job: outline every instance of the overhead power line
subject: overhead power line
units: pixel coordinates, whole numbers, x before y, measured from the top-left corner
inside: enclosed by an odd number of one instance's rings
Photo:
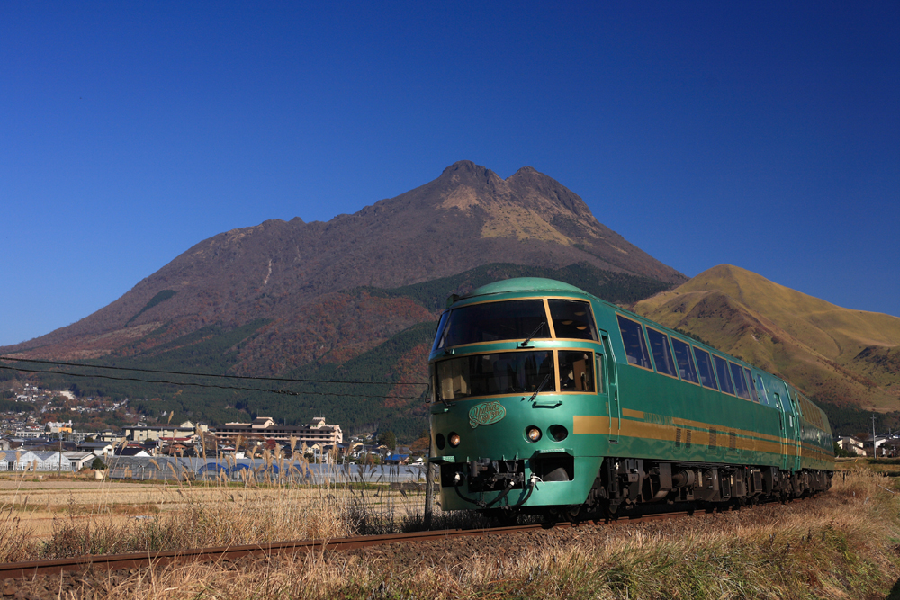
[[[18,358],[0,355],[0,360],[42,364],[113,370],[138,372],[155,374],[193,376],[241,380],[266,381],[288,383],[318,383],[361,384],[370,385],[374,384],[393,385],[429,385],[429,382],[403,382],[381,381],[343,380],[326,380],[298,379],[263,377],[187,372],[156,370],[133,367],[122,367],[84,363]]]
[[[168,384],[178,386],[187,386],[216,389],[272,393],[297,396],[305,396],[309,395],[324,396],[370,398],[408,400],[417,400],[422,396],[392,396],[373,394],[354,394],[329,392],[307,391],[300,392],[282,389],[274,390],[270,389],[220,385],[178,381],[160,380],[150,380],[98,374],[75,373],[64,371],[52,371],[29,369],[20,367],[0,365],[0,369],[29,373],[89,378],[99,378],[116,381],[124,381],[151,384]],[[378,383],[382,385],[404,385],[395,383]]]

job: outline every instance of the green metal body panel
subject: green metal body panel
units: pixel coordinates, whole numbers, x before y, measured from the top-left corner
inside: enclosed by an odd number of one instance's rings
[[[817,410],[819,415],[800,416],[796,391],[779,378],[564,283],[534,278],[523,278],[488,284],[455,302],[450,309],[486,301],[547,297],[589,300],[601,341],[537,339],[528,342],[535,350],[575,349],[593,352],[596,370],[603,370],[603,389],[595,393],[541,391],[533,401],[525,394],[483,397],[431,404],[432,462],[465,463],[475,460],[526,460],[526,475],[530,477],[532,460],[555,453],[567,453],[574,458],[574,478],[570,481],[539,482],[526,503],[527,507],[582,505],[597,476],[604,456],[673,461],[768,466],[790,471],[805,469],[833,470],[830,428],[822,412],[807,401],[807,410]],[[723,393],[628,363],[617,319],[618,314],[749,369],[754,381],[762,381],[769,402],[765,404]],[[461,346],[431,352],[430,366],[448,358],[518,349],[521,339]],[[498,401],[506,411],[502,419],[487,425],[470,423],[469,411],[485,401]],[[570,434],[557,443],[545,434],[536,444],[526,440],[525,429],[533,424],[546,433],[551,425],[562,425]],[[443,509],[473,508],[449,486],[441,489]],[[458,491],[469,498],[491,502],[500,492],[471,492],[465,482]],[[435,435],[459,434],[459,447],[436,448]],[[509,505],[515,505],[525,494],[525,489],[515,489],[507,497]]]

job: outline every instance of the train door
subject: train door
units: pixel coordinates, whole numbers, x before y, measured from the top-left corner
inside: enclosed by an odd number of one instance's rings
[[[782,418],[785,428],[785,446],[783,455],[785,460],[785,469],[794,471],[799,468],[799,436],[798,438],[799,424],[798,417],[793,407],[789,392],[786,386],[782,385],[782,392],[775,395],[779,400],[783,411]]]
[[[788,435],[787,432],[787,417],[779,392],[773,392],[775,403],[779,416],[780,436],[779,434],[780,442],[781,470],[788,470],[788,462],[789,446],[787,442]]]
[[[600,331],[603,348],[597,354],[598,366],[598,373],[602,374],[603,393],[600,400],[606,402],[608,408],[609,424],[608,440],[612,443],[618,443],[620,412],[617,390],[615,359],[607,332]]]
[[[794,464],[793,468],[798,471],[801,467],[802,453],[802,429],[800,420],[801,418],[801,414],[798,405],[796,390],[790,397],[794,423],[795,425],[795,430],[793,438],[795,441],[794,445],[795,451],[793,454],[794,458]]]

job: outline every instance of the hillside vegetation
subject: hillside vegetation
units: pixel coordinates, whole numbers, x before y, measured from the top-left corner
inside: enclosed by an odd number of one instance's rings
[[[131,398],[131,406],[154,420],[174,411],[178,416],[220,424],[232,421],[247,422],[260,413],[290,424],[307,423],[312,416],[323,415],[346,432],[371,431],[390,427],[404,442],[416,439],[427,426],[427,360],[437,320],[449,294],[463,294],[491,281],[524,276],[544,277],[566,281],[613,302],[632,302],[668,288],[668,284],[647,277],[604,271],[590,264],[572,265],[557,269],[513,264],[487,264],[457,275],[391,289],[366,286],[329,294],[308,306],[299,319],[257,319],[239,327],[209,325],[182,335],[172,335],[168,329],[179,330],[178,320],[163,325],[113,354],[84,362],[127,368],[275,377],[311,381],[307,383],[237,381],[212,378],[139,374],[125,374],[143,381],[119,381],[90,377],[42,376],[44,384],[55,389],[70,388],[85,396]],[[270,392],[228,389],[232,387],[250,387]],[[77,370],[90,376],[101,372],[90,369]],[[363,385],[345,381],[387,382]],[[222,387],[197,387],[188,383]],[[161,380],[177,383],[146,383]]]
[[[770,281],[761,276],[731,265],[719,265],[708,270],[676,288],[638,302],[633,306],[636,312],[670,327],[682,329],[707,340],[715,346],[788,380],[816,401],[852,411],[856,409],[892,412],[900,407],[900,318],[883,314],[842,308]],[[826,407],[834,415],[842,411]]]

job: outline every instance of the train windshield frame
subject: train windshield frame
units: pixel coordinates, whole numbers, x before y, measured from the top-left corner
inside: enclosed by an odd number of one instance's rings
[[[556,370],[553,350],[536,350],[534,351],[518,351],[472,354],[441,361],[435,364],[435,392],[437,401],[455,401],[473,397],[481,397],[516,394],[531,394],[540,387],[549,374],[549,378],[542,388],[543,392],[556,392]]]

